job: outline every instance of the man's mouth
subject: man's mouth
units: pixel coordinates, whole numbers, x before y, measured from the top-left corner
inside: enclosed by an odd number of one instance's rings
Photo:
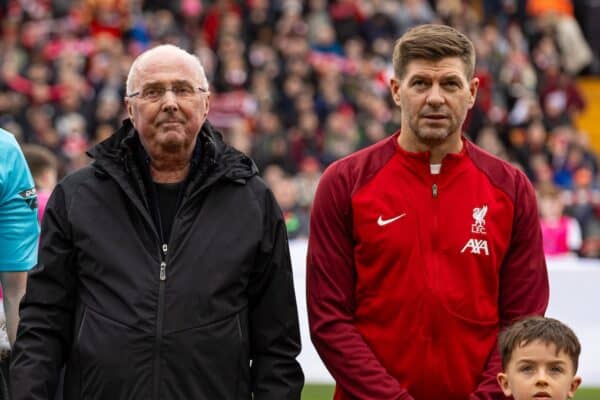
[[[165,120],[160,122],[159,125],[170,125],[179,124],[183,124],[183,122],[179,120]]]
[[[448,117],[444,114],[435,113],[431,113],[429,114],[425,114],[424,113],[423,118],[434,120],[440,120],[445,119]]]

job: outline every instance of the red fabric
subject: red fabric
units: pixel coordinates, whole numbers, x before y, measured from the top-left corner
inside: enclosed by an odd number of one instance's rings
[[[348,19],[354,19],[361,23],[366,19],[362,11],[356,1],[352,2],[346,2],[334,3],[329,6],[329,13],[331,17],[335,20]]]
[[[561,94],[565,99],[565,103],[564,112],[572,112],[584,110],[586,105],[585,100],[574,82],[569,77],[558,75],[560,76],[547,76],[547,81],[541,91],[540,97],[542,105],[546,102],[547,98],[552,95]]]
[[[445,157],[440,175],[429,174],[429,153],[408,153],[399,148],[396,135],[335,163],[324,173],[317,191],[312,213],[307,264],[307,297],[312,339],[320,355],[337,382],[335,399],[413,399],[418,400],[439,399],[452,400],[504,398],[494,380],[501,367],[495,340],[499,329],[521,316],[544,313],[548,298],[548,284],[534,190],[523,174],[466,141],[462,153]],[[486,207],[482,223],[476,225],[475,210]],[[437,197],[433,197],[434,183],[437,187]]]
[[[227,1],[224,5],[216,4],[212,6],[208,9],[204,19],[203,27],[202,27],[205,38],[211,48],[216,49],[218,40],[218,35],[222,18],[225,13],[234,13],[242,16],[242,10],[238,5],[231,1]]]
[[[11,89],[17,92],[25,95],[29,97],[30,101],[35,101],[34,95],[33,93],[34,89],[34,85],[31,80],[21,76],[17,75],[5,80],[5,84]],[[55,85],[48,85],[48,92],[46,101],[51,102],[59,101],[63,97],[65,90],[65,85],[57,84]]]

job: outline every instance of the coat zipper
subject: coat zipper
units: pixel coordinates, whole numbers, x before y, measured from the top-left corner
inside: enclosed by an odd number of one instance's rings
[[[164,242],[161,246],[160,255],[159,284],[157,317],[155,341],[154,368],[153,391],[153,400],[160,400],[160,373],[161,351],[161,346],[164,317],[165,290],[166,272],[167,264],[166,260],[168,251],[168,245]]]
[[[433,216],[432,255],[433,255],[431,277],[432,281],[431,283],[432,289],[435,293],[434,299],[438,297],[438,288],[439,284],[438,280],[439,268],[438,252],[439,242],[439,215],[440,211],[439,192],[439,186],[437,182],[439,175],[433,175],[434,181],[432,184]],[[439,325],[435,316],[431,320],[431,334],[432,342],[436,342],[438,340],[439,332]]]

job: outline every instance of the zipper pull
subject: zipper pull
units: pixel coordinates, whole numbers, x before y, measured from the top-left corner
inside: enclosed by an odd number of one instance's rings
[[[162,281],[165,281],[166,279],[166,262],[162,261],[164,262],[161,262],[160,267],[159,279]]]
[[[165,244],[162,244],[161,251],[162,249],[163,256],[166,256],[168,251],[168,246],[165,242]]]
[[[437,184],[433,184],[432,187],[432,194],[433,198],[437,198],[438,196],[438,188]]]

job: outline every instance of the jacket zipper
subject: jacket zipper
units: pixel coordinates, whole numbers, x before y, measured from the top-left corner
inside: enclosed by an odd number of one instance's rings
[[[166,260],[168,251],[168,245],[164,242],[161,246],[160,255],[159,284],[157,317],[155,341],[154,374],[153,385],[154,387],[153,400],[159,400],[160,396],[160,378],[161,346],[164,317],[165,290],[166,272],[167,264]]]
[[[432,247],[433,261],[431,279],[432,279],[431,286],[435,293],[434,298],[437,299],[438,295],[439,280],[438,276],[439,272],[439,261],[438,257],[439,245],[439,210],[440,206],[439,199],[439,186],[437,182],[439,175],[433,175],[434,181],[432,184],[433,216],[433,226]],[[439,325],[435,316],[432,316],[431,321],[431,334],[432,344],[434,347],[439,335]]]

